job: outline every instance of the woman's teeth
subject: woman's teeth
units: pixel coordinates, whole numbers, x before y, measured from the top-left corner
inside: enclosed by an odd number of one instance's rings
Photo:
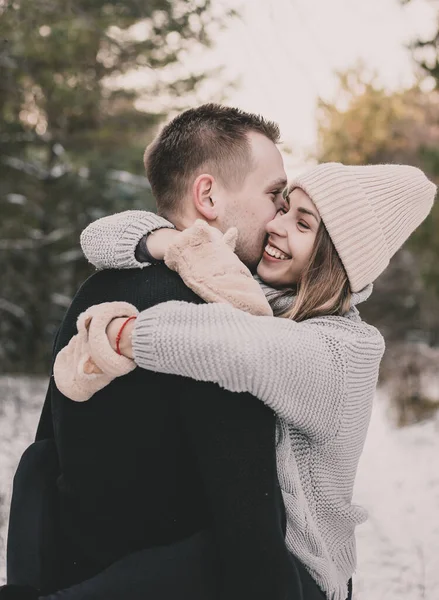
[[[282,252],[276,248],[275,248],[269,244],[267,244],[265,248],[265,251],[271,256],[281,260],[286,260],[290,258],[290,257]]]

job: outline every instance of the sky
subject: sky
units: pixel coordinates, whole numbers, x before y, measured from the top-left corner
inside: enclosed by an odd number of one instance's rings
[[[412,59],[406,45],[412,38],[422,36],[427,39],[436,30],[439,0],[415,0],[403,8],[397,0],[214,0],[238,10],[241,16],[231,21],[225,30],[216,35],[216,42],[213,51],[194,56],[194,60],[213,67],[223,65],[225,78],[239,81],[237,87],[225,86],[226,102],[254,112],[258,112],[280,123],[283,140],[293,153],[284,157],[290,170],[296,170],[309,161],[308,157],[316,142],[316,103],[319,96],[329,100],[335,98],[337,86],[336,71],[345,70],[362,61],[368,71],[376,72],[381,83],[390,89],[407,86],[414,80]]]

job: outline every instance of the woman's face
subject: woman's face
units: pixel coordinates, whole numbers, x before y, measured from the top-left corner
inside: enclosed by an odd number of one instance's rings
[[[316,207],[307,194],[298,187],[290,192],[281,209],[279,209],[275,218],[267,224],[266,228],[268,235],[267,243],[261,260],[257,269],[257,273],[266,283],[275,287],[288,287],[297,282],[302,271],[310,258],[321,219]]]

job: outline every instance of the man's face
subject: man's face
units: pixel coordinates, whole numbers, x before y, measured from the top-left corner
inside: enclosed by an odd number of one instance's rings
[[[250,142],[254,168],[249,172],[240,188],[235,191],[227,190],[218,186],[215,196],[221,198],[222,210],[218,220],[218,226],[224,232],[230,227],[234,226],[238,228],[239,233],[236,252],[240,259],[251,269],[255,269],[263,253],[267,233],[265,227],[275,216],[278,209],[283,204],[282,192],[286,185],[287,181],[281,154],[274,143],[261,134],[253,132],[247,135]]]

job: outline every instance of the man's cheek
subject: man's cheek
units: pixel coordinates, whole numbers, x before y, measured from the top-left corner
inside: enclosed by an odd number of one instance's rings
[[[267,214],[265,222],[265,226],[267,224],[275,218],[277,211],[276,212],[276,207],[273,206],[273,207]]]
[[[278,207],[277,207],[275,203],[272,202],[271,201],[268,209],[267,212],[269,215],[269,220],[271,220],[276,216]]]

